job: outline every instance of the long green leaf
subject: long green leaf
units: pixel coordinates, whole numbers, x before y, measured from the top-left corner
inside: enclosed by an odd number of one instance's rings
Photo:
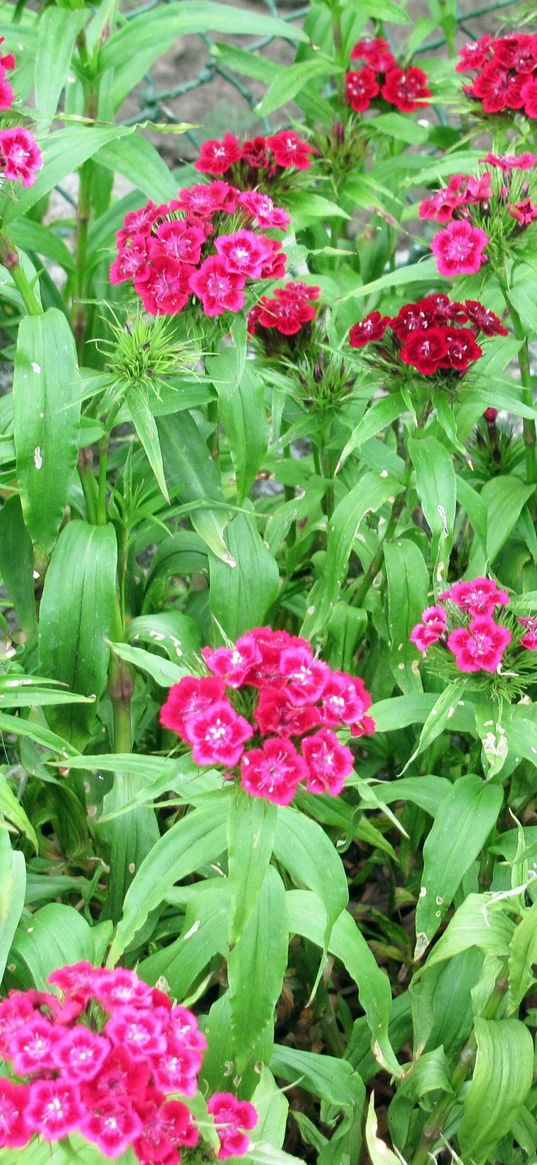
[[[164,471],[163,461],[156,422],[150,408],[146,393],[141,387],[134,386],[129,389],[126,399],[127,407],[137,434],[141,442],[159,487],[167,502],[170,502]]]
[[[209,598],[211,613],[228,636],[233,639],[255,626],[263,625],[269,611],[278,596],[280,581],[277,563],[263,541],[255,526],[253,518],[242,513],[236,515],[229,524],[226,531],[227,545],[234,565],[230,565],[219,556],[209,553],[210,588]]]
[[[191,512],[191,521],[196,531],[213,553],[231,566],[235,566],[235,561],[229,551],[223,538],[223,532],[229,520],[229,513],[221,509],[211,509],[211,501],[223,503],[224,499],[219,472],[193,419],[187,411],[158,419],[157,423],[166,479],[170,496],[185,502],[199,501],[205,503],[204,507]]]
[[[489,1020],[478,1018],[475,1022],[475,1033],[477,1044],[477,1055],[473,1078],[464,1097],[463,1119],[458,1134],[461,1150],[465,1160],[472,1160],[479,1165],[487,1159],[498,1143],[510,1130],[531,1088],[533,1077],[533,1040],[527,1027],[518,1019]]]
[[[0,512],[0,572],[5,586],[13,602],[22,627],[31,635],[35,634],[37,628],[33,573],[34,560],[32,542],[24,522],[20,498],[16,494],[5,503]]]
[[[46,8],[41,14],[38,24],[38,40],[35,67],[35,97],[38,116],[51,120],[56,112],[59,99],[67,79],[71,63],[71,59],[77,38],[89,17],[86,9],[74,11],[62,8]]]
[[[26,885],[26,864],[23,854],[12,850],[8,831],[0,828],[0,979],[3,978],[13,939],[17,929],[24,905]]]
[[[206,360],[207,370],[218,396],[220,420],[229,438],[231,454],[237,478],[237,491],[239,503],[247,496],[268,446],[268,425],[266,414],[263,383],[252,367],[250,362],[246,363],[242,354],[247,337],[238,335],[235,327],[234,332],[235,345]]]
[[[232,944],[238,940],[249,920],[264,881],[272,850],[278,810],[275,805],[261,799],[256,799],[238,790],[229,807],[228,828],[228,879],[231,898],[230,939]]]
[[[228,975],[235,1060],[240,1074],[245,1070],[263,1032],[268,1028],[272,1029],[275,1006],[281,992],[287,964],[288,936],[286,922],[286,894],[281,878],[273,866],[268,868],[249,920],[237,942],[230,951],[228,959]]]
[[[298,885],[314,891],[320,899],[326,912],[326,921],[323,946],[329,941],[331,929],[348,902],[348,888],[343,864],[332,843],[319,825],[294,809],[279,806],[274,843],[274,855],[289,872]]]
[[[390,662],[393,674],[402,692],[406,694],[423,690],[417,660],[416,649],[410,640],[410,631],[420,620],[421,611],[426,607],[429,584],[429,572],[419,547],[409,539],[399,539],[384,545],[384,558],[386,570],[388,607],[388,623],[390,634]]]

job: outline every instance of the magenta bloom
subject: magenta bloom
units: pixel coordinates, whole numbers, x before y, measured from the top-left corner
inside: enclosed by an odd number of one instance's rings
[[[360,677],[355,677],[343,672],[333,672],[330,678],[324,687],[321,704],[323,722],[330,727],[344,724],[351,726],[362,721],[365,713],[371,706],[372,700]]]
[[[447,645],[454,655],[457,668],[463,672],[485,671],[490,673],[496,671],[501,661],[505,649],[512,639],[511,632],[503,626],[497,623],[488,615],[481,615],[472,619],[468,628],[459,627],[448,636]]]
[[[282,676],[285,677],[285,694],[291,704],[298,706],[306,704],[314,704],[321,696],[327,681],[331,673],[328,665],[314,658],[311,652],[304,648],[290,649],[282,651],[280,667]]]
[[[185,1041],[179,1038],[168,1037],[166,1051],[160,1054],[154,1064],[154,1074],[156,1086],[164,1092],[179,1092],[189,1097],[197,1092],[197,1074],[200,1070],[203,1057],[203,1045],[198,1049],[189,1047]]]
[[[151,1007],[152,999],[152,988],[148,985],[129,969],[119,967],[113,970],[104,969],[95,984],[94,993],[96,997],[108,1011],[120,1006],[132,1006]]]
[[[519,617],[518,621],[525,629],[525,634],[520,640],[520,645],[531,651],[537,650],[537,618],[535,615],[530,617]]]
[[[442,593],[439,597],[441,601],[449,599],[462,610],[474,616],[481,615],[491,615],[496,605],[507,605],[509,601],[508,593],[498,587],[494,580],[483,577],[478,577],[469,581],[456,583],[447,591]]]
[[[217,1157],[222,1160],[232,1156],[238,1156],[243,1155],[247,1152],[250,1142],[244,1131],[253,1129],[257,1123],[258,1118],[256,1110],[253,1105],[246,1101],[241,1101],[229,1093],[215,1093],[208,1101],[208,1110],[213,1116],[220,1143],[220,1147]]]
[[[76,1129],[79,1125],[85,1111],[81,1103],[79,1089],[60,1078],[56,1080],[36,1080],[29,1085],[29,1098],[25,1114],[28,1126],[49,1141],[60,1139]]]
[[[205,260],[197,270],[191,275],[189,283],[190,290],[200,299],[205,315],[211,317],[220,315],[227,311],[239,311],[245,304],[244,289],[247,276],[231,272],[224,258],[214,255]]]
[[[80,1131],[86,1139],[97,1145],[104,1157],[116,1158],[126,1151],[143,1129],[142,1120],[128,1100],[101,1099],[93,1109],[86,1112],[80,1124]]]
[[[425,652],[429,647],[440,639],[446,629],[447,623],[447,617],[445,612],[440,606],[432,606],[422,611],[422,618],[423,622],[415,626],[412,630],[410,635],[410,639],[420,652]]]
[[[64,1078],[69,1079],[76,1083],[89,1081],[95,1077],[101,1068],[111,1049],[109,1041],[93,1032],[83,1024],[67,1030],[52,1048],[52,1063],[64,1074]]]
[[[24,187],[30,187],[35,183],[37,171],[43,167],[43,161],[41,153],[31,133],[22,127],[14,127],[0,131],[0,170],[7,179],[22,182]]]
[[[159,1055],[166,1050],[166,1036],[164,1032],[164,1026],[167,1021],[167,1013],[162,1009],[156,1008],[151,1011],[134,1007],[126,1006],[115,1008],[104,1029],[104,1033],[113,1044],[132,1048],[133,1052],[147,1056]]]
[[[483,252],[489,241],[487,233],[479,228],[473,227],[466,221],[453,221],[443,230],[438,233],[433,240],[431,247],[436,259],[439,273],[448,278],[454,277],[465,274],[473,274],[479,271],[485,259]]]
[[[226,698],[215,702],[211,708],[190,722],[189,731],[191,737],[193,758],[197,765],[223,765],[230,768],[236,765],[242,756],[244,743],[253,736],[253,729],[246,719],[236,713],[230,702]]]
[[[13,1062],[14,1069],[17,1074],[22,1076],[39,1070],[49,1066],[54,1046],[58,1039],[59,1032],[50,1021],[38,1012],[25,1025],[14,1032],[8,1053]]]
[[[221,647],[214,650],[208,647],[203,648],[201,653],[209,669],[216,675],[224,679],[227,685],[234,688],[240,688],[245,681],[250,669],[260,662],[261,656],[254,639],[247,634],[238,639],[233,648]]]
[[[31,1132],[25,1121],[25,1113],[28,1097],[28,1088],[23,1085],[16,1084],[6,1078],[0,1078],[0,1148],[23,1148],[31,1138]]]
[[[304,761],[290,741],[279,737],[269,737],[264,741],[262,749],[254,749],[244,754],[241,763],[241,787],[252,796],[266,799],[276,804],[289,805],[296,793],[298,784],[307,777],[308,770]]]
[[[286,230],[291,220],[288,213],[276,206],[270,197],[257,191],[252,190],[239,193],[239,205],[250,214],[261,228]]]
[[[170,688],[167,700],[160,710],[160,723],[175,732],[184,739],[191,742],[190,723],[213,706],[215,702],[224,698],[225,686],[222,679],[210,677],[197,678],[192,676],[186,676]]]
[[[334,796],[339,795],[343,789],[346,778],[353,770],[354,762],[352,752],[348,747],[341,744],[333,731],[328,728],[323,728],[312,735],[305,737],[302,743],[302,754],[308,767],[308,775],[306,782],[308,791],[314,793],[325,793]]]
[[[245,276],[256,279],[261,277],[264,263],[271,254],[272,249],[268,240],[249,230],[240,230],[230,235],[220,235],[214,239],[216,250],[222,259],[228,272]]]
[[[308,705],[298,706],[291,704],[285,691],[271,686],[267,684],[261,689],[258,704],[254,714],[254,718],[261,733],[265,735],[273,734],[284,737],[300,736],[311,729],[320,725],[322,721],[321,710]]]
[[[201,256],[201,249],[205,242],[205,231],[200,227],[191,225],[184,220],[175,219],[171,221],[167,220],[158,225],[156,239],[165,244],[166,255],[181,262],[194,266],[198,264]]]

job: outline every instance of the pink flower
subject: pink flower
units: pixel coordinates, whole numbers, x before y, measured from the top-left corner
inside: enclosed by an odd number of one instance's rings
[[[342,723],[351,725],[362,720],[364,714],[371,706],[372,700],[360,677],[355,677],[343,672],[334,671],[325,686],[322,697],[321,712],[324,723],[330,726],[336,726]]]
[[[472,227],[467,221],[454,221],[436,235],[431,245],[431,249],[436,258],[439,273],[448,278],[464,274],[473,274],[479,271],[485,259],[483,252],[489,241],[489,237],[486,232],[478,228]]]
[[[249,230],[240,230],[230,235],[221,235],[215,238],[215,246],[218,253],[224,261],[228,272],[245,276],[256,279],[261,276],[263,264],[271,254],[272,250],[264,236],[260,236]]]
[[[254,639],[247,634],[238,639],[232,648],[222,647],[213,650],[207,647],[203,648],[201,653],[210,671],[225,680],[226,684],[234,688],[240,688],[243,684],[250,669],[262,659]]]
[[[537,162],[537,155],[528,152],[524,152],[519,155],[508,155],[500,156],[490,153],[480,160],[501,169],[505,173],[509,173],[515,170],[525,170],[533,168]]]
[[[86,1111],[80,1123],[80,1131],[86,1139],[97,1145],[104,1157],[115,1158],[124,1153],[142,1131],[144,1123],[128,1100],[102,1099],[98,1101],[92,1111]]]
[[[189,1097],[197,1092],[197,1075],[201,1068],[203,1056],[203,1047],[197,1049],[187,1046],[180,1038],[168,1037],[166,1049],[155,1059],[153,1073],[156,1085],[164,1092],[179,1092]]]
[[[285,230],[290,222],[290,215],[280,208],[275,206],[271,198],[257,191],[246,191],[239,194],[239,205],[253,218],[257,221],[257,225],[262,228]]]
[[[9,109],[14,101],[15,95],[10,83],[3,78],[0,78],[0,110],[4,111]]]
[[[281,675],[286,679],[285,694],[291,704],[298,706],[306,704],[314,704],[321,696],[327,681],[331,673],[328,665],[314,658],[310,650],[303,648],[289,648],[282,652],[280,664]]]
[[[498,587],[494,580],[484,577],[478,577],[469,581],[456,583],[447,591],[439,595],[440,601],[450,600],[462,610],[474,616],[481,615],[491,615],[496,605],[507,605],[509,601],[508,593]]]
[[[222,174],[232,165],[241,159],[243,155],[243,151],[236,137],[228,131],[222,141],[210,140],[203,143],[200,150],[200,156],[194,165],[196,170],[214,175]]]
[[[537,650],[537,616],[530,617],[519,617],[518,621],[525,629],[525,634],[519,641],[521,646],[531,651]]]
[[[528,117],[537,118],[537,78],[533,77],[525,82],[522,86],[521,91],[521,97],[524,107],[524,111]]]
[[[446,613],[440,606],[431,606],[422,612],[422,623],[415,626],[410,635],[410,639],[415,645],[419,651],[423,652],[427,650],[429,646],[438,641],[446,629],[447,623],[447,618]]]
[[[191,225],[184,220],[176,219],[172,221],[167,220],[159,224],[154,244],[164,244],[164,251],[166,255],[183,263],[195,266],[199,263],[202,247],[206,240],[205,232],[199,227]],[[163,247],[159,247],[160,253]]]
[[[160,723],[175,732],[184,739],[191,742],[190,723],[224,697],[225,685],[221,679],[210,677],[197,678],[189,676],[185,676],[176,684],[171,687],[167,699],[160,712]]]
[[[28,1098],[28,1089],[25,1085],[16,1084],[6,1078],[0,1078],[0,1148],[6,1147],[15,1149],[25,1147],[31,1136],[31,1129],[26,1125],[25,1114]]]
[[[189,733],[191,738],[193,758],[196,764],[205,765],[220,764],[230,768],[236,765],[242,756],[244,743],[253,736],[253,729],[246,719],[236,713],[230,702],[226,698],[214,702],[210,709],[189,722]]]
[[[352,772],[354,764],[352,752],[349,748],[341,744],[333,731],[327,727],[305,738],[302,742],[301,751],[308,767],[308,775],[306,779],[306,785],[309,792],[314,793],[325,793],[335,796],[340,794],[344,786],[346,777]]]
[[[200,299],[205,315],[211,317],[220,315],[227,311],[239,311],[245,305],[244,288],[247,276],[231,272],[226,261],[221,257],[216,255],[208,257],[190,277],[190,290]]]
[[[199,184],[180,191],[178,197],[178,206],[201,219],[211,218],[216,213],[220,211],[234,212],[238,203],[238,194],[234,187],[223,181],[216,181],[209,184]]]
[[[22,127],[14,127],[0,131],[0,170],[7,179],[15,181],[21,181],[24,187],[30,187],[35,183],[37,171],[43,167],[43,161],[41,153],[31,133]]]
[[[109,1011],[118,1006],[131,1006],[150,1007],[152,1000],[152,988],[147,984],[134,972],[128,969],[119,967],[113,970],[103,969],[103,973],[96,982],[94,992],[95,996],[102,1004],[105,1009]]]
[[[262,798],[279,805],[288,805],[294,798],[299,783],[307,777],[307,768],[304,761],[289,740],[277,737],[269,737],[264,741],[262,749],[254,749],[244,754],[241,763],[241,787],[252,796]]]
[[[500,624],[496,624],[488,614],[472,618],[468,628],[459,627],[448,636],[447,645],[454,655],[457,668],[463,672],[476,672],[481,670],[490,673],[496,671],[500,663],[505,649],[511,640],[511,632]]]
[[[146,1056],[160,1055],[166,1048],[166,1037],[164,1031],[164,1026],[167,1021],[167,1014],[158,1014],[164,1009],[144,1010],[129,1006],[115,1008],[103,1031],[113,1045],[124,1045],[131,1048],[135,1054]]]
[[[190,299],[190,275],[196,269],[163,253],[157,256],[152,256],[149,275],[144,268],[141,279],[138,273],[134,276],[134,287],[141,298],[146,311],[155,316],[179,314]]]
[[[15,1033],[26,1025],[36,1014],[28,993],[20,991],[11,991],[8,996],[0,1002],[0,1056],[6,1058],[11,1055],[12,1040]]]
[[[290,703],[285,691],[266,684],[260,691],[259,703],[254,713],[254,718],[261,733],[288,737],[299,736],[322,723],[320,710],[309,705],[301,706],[296,706]]]
[[[60,1078],[56,1080],[36,1080],[29,1085],[29,1097],[25,1114],[29,1128],[38,1133],[48,1142],[60,1139],[72,1132],[78,1127],[85,1112],[80,1100],[79,1089]]]
[[[314,151],[311,146],[292,131],[286,130],[267,137],[267,144],[273,153],[276,164],[281,167],[293,167],[299,170],[305,170],[311,167],[311,155]]]
[[[134,1146],[136,1156],[142,1165],[170,1165],[179,1161],[178,1148],[184,1146],[194,1147],[198,1143],[199,1133],[191,1119],[189,1110],[179,1101],[163,1101],[155,1090],[140,1110],[143,1120],[143,1129]]]
[[[25,1025],[14,1032],[8,1053],[9,1057],[13,1062],[14,1069],[17,1075],[25,1075],[49,1066],[54,1045],[58,1039],[58,1031],[51,1022],[38,1012]]]
[[[210,1098],[208,1104],[208,1111],[213,1117],[220,1143],[220,1148],[217,1155],[218,1159],[225,1159],[231,1156],[237,1156],[244,1155],[248,1150],[250,1142],[243,1130],[252,1130],[257,1123],[258,1118],[256,1110],[253,1105],[246,1101],[240,1101],[229,1093],[215,1093]]]
[[[537,218],[537,205],[529,198],[516,204],[508,203],[507,211],[510,216],[518,221],[522,227],[526,227],[532,224]]]
[[[82,1024],[73,1028],[68,1029],[52,1048],[52,1064],[64,1074],[64,1078],[69,1079],[76,1083],[89,1081],[95,1077],[101,1068],[111,1049],[109,1041],[93,1032]]]

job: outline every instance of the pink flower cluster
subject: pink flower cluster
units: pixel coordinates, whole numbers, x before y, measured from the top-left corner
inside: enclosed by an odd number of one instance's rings
[[[0,130],[0,176],[11,181],[19,181],[27,188],[35,183],[37,171],[43,166],[41,153],[31,133],[20,125]],[[5,75],[14,69],[16,62],[13,53],[0,55],[0,112],[10,109],[15,97],[12,87]],[[0,46],[4,41],[5,37],[0,37]]]
[[[484,577],[478,577],[469,581],[457,582],[439,596],[438,602],[449,606],[433,605],[422,612],[422,621],[413,628],[410,638],[421,653],[438,642],[454,655],[456,668],[463,673],[486,672],[491,673],[497,671],[510,644],[515,647],[537,652],[537,617],[517,617],[516,624],[523,632],[514,633],[503,623],[494,620],[495,607],[507,607],[509,603],[508,593],[499,587],[494,580]]]
[[[171,688],[160,715],[161,723],[190,745],[195,764],[224,767],[228,776],[240,765],[240,786],[251,795],[285,806],[292,801],[301,783],[312,793],[339,794],[353,768],[353,752],[339,740],[334,729],[342,728],[355,737],[372,734],[375,722],[366,714],[372,700],[361,679],[333,669],[315,656],[307,640],[262,626],[244,634],[231,647],[203,648],[202,655],[211,675],[185,678]]]
[[[257,137],[240,142],[231,132],[226,133],[222,140],[211,140],[204,142],[194,168],[200,172],[220,177],[242,189],[247,189],[277,183],[280,187],[283,178],[289,177],[289,171],[301,171],[309,169],[314,148],[292,130],[284,130],[272,135]]]
[[[512,155],[500,156],[488,153],[482,161],[493,169],[482,169],[477,176],[457,174],[450,177],[448,184],[420,203],[419,212],[420,218],[448,225],[434,237],[431,246],[440,274],[448,278],[460,275],[477,273],[486,260],[485,249],[490,242],[489,234],[482,228],[491,218],[494,224],[503,217],[502,234],[504,239],[530,226],[537,218],[537,204],[531,200],[531,182],[521,177],[523,172],[531,170],[537,161],[537,155],[525,153],[517,157]]]
[[[279,278],[285,273],[286,259],[280,242],[266,234],[265,230],[285,230],[290,220],[289,215],[274,204],[270,197],[253,190],[241,191],[222,180],[180,190],[176,200],[157,206],[150,201],[142,208],[126,215],[123,228],[116,235],[118,255],[111,266],[110,279],[112,283],[131,281],[145,308],[151,315],[176,315],[196,296],[208,318],[228,312],[238,312],[244,307],[246,282]]]
[[[316,309],[313,303],[320,297],[320,288],[316,286],[309,286],[300,281],[290,281],[284,287],[275,289],[273,297],[262,296],[248,315],[248,327],[250,334],[259,333],[261,329],[274,329],[284,336],[296,335],[305,325],[316,317]]]
[[[411,304],[404,305],[395,318],[384,316],[377,311],[371,313],[352,327],[349,333],[350,347],[359,348],[374,344],[374,356],[382,366],[401,370],[401,365],[410,366],[423,376],[460,377],[482,356],[483,350],[476,341],[476,335],[494,336],[507,333],[498,316],[478,301],[467,300],[463,303],[452,301],[445,295],[438,294],[428,296]]]
[[[360,67],[351,69],[345,76],[345,90],[347,104],[356,112],[366,112],[376,101],[376,108],[384,108],[391,105],[401,112],[412,112],[426,105],[431,94],[426,73],[415,67],[401,67],[391,52],[388,42],[383,38],[379,37],[371,40],[361,40],[355,44],[350,54],[351,60],[358,62]]]
[[[522,110],[528,118],[537,118],[537,35],[514,33],[494,39],[489,33],[463,47],[456,70],[460,73],[473,72],[477,74],[471,85],[464,86],[464,92],[471,99],[481,104],[484,113],[493,114]]]
[[[200,1134],[186,1104],[167,1094],[195,1095],[206,1042],[193,1013],[181,1006],[173,1006],[167,994],[146,984],[132,971],[125,969],[107,970],[82,962],[56,970],[48,978],[59,994],[34,991],[12,991],[0,1004],[0,1052],[12,1075],[0,1078],[0,1147],[23,1148],[35,1134],[52,1143],[76,1131],[96,1146],[105,1158],[117,1158],[131,1146],[141,1165],[178,1165],[181,1147],[196,1146]],[[214,1094],[208,1104],[220,1140],[219,1159],[246,1152],[249,1142],[242,1130],[254,1128],[257,1118],[255,1107],[226,1093]]]

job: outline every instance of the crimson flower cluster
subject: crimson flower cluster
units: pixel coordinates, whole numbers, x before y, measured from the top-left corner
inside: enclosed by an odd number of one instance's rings
[[[52,1143],[76,1131],[96,1146],[105,1158],[117,1158],[131,1146],[141,1165],[179,1165],[181,1147],[193,1147],[199,1142],[199,1131],[186,1104],[169,1094],[195,1095],[206,1042],[193,1013],[181,1006],[173,1006],[167,994],[146,984],[132,970],[96,968],[85,961],[53,971],[48,979],[58,994],[30,990],[12,991],[0,1004],[0,1054],[9,1067],[10,1075],[0,1078],[0,1147],[23,1149],[35,1134]],[[244,1130],[252,1129],[258,1120],[255,1107],[226,1093],[216,1093],[207,1102],[219,1139],[218,1159],[244,1154],[250,1145]]]
[[[439,596],[438,604],[427,608],[422,613],[422,621],[413,628],[410,638],[420,652],[425,652],[434,644],[441,643],[455,658],[455,666],[460,672],[473,673],[481,671],[490,673],[498,671],[508,646],[537,652],[537,617],[517,617],[515,633],[493,617],[496,607],[508,608],[509,594],[499,587],[493,579],[478,577],[468,581],[457,582]]]
[[[116,235],[118,254],[110,269],[111,283],[131,281],[145,308],[151,315],[177,315],[195,296],[207,317],[218,316],[228,311],[237,312],[244,307],[246,282],[279,278],[285,273],[286,259],[280,242],[266,234],[266,230],[286,230],[290,220],[289,215],[274,204],[270,197],[253,190],[242,191],[221,180],[180,190],[176,200],[157,206],[151,200],[142,209],[126,214],[123,227]]]
[[[484,114],[494,114],[521,110],[529,118],[537,118],[537,35],[514,33],[494,39],[489,33],[463,47],[456,70],[460,73],[475,72],[476,76],[471,85],[464,86],[464,92],[471,99],[480,103]]]
[[[310,793],[338,795],[353,767],[352,751],[339,740],[334,729],[342,728],[355,737],[372,734],[376,725],[367,713],[372,701],[360,678],[333,669],[314,655],[308,640],[262,626],[244,634],[230,647],[204,648],[201,653],[211,675],[185,677],[172,687],[159,716],[162,724],[176,733],[191,746],[194,761],[200,765],[223,766],[228,776],[240,765],[240,786],[250,795],[282,805],[290,804],[302,783]]]
[[[284,287],[276,289],[272,297],[262,296],[248,315],[248,329],[251,335],[258,333],[263,329],[274,329],[282,335],[287,336],[295,335],[308,323],[315,318],[317,310],[313,303],[320,297],[320,288],[316,286],[309,286],[300,281],[290,281]]]
[[[420,203],[419,212],[420,218],[447,225],[434,238],[431,246],[440,274],[448,278],[478,272],[486,259],[485,250],[491,241],[492,234],[500,236],[503,242],[530,226],[537,218],[537,204],[532,199],[533,174],[527,178],[522,175],[533,169],[537,160],[537,155],[530,153],[500,156],[490,153],[482,161],[491,168],[482,168],[477,176],[460,174],[452,175],[447,186],[440,189]],[[488,231],[483,229],[483,224],[487,225]]]
[[[483,350],[476,340],[477,335],[491,336],[508,334],[498,316],[478,301],[467,300],[463,303],[452,301],[444,294],[428,296],[411,304],[404,305],[395,318],[384,316],[377,311],[371,313],[352,327],[349,334],[350,347],[361,348],[374,344],[373,357],[383,367],[389,366],[401,370],[401,365],[410,366],[423,376],[460,377],[482,356]]]
[[[313,147],[292,130],[284,130],[269,136],[260,136],[240,142],[234,134],[227,132],[222,140],[210,140],[203,143],[194,168],[200,172],[223,178],[232,184],[244,189],[276,184],[280,187],[295,172],[310,169],[314,151]]]
[[[375,103],[375,108],[394,107],[401,112],[412,112],[426,105],[431,94],[426,73],[415,67],[401,67],[393,55],[387,41],[381,37],[370,40],[361,40],[354,45],[350,55],[352,61],[358,64],[345,74],[345,90],[347,104],[356,112],[367,112]]]
[[[0,176],[7,180],[21,182],[23,186],[30,187],[35,183],[37,171],[43,166],[41,153],[32,134],[22,126],[15,126],[0,130]],[[6,74],[15,68],[16,61],[12,52],[0,56],[0,111],[8,111],[14,102],[15,96],[11,85]],[[5,37],[0,37],[0,46],[4,41]]]

